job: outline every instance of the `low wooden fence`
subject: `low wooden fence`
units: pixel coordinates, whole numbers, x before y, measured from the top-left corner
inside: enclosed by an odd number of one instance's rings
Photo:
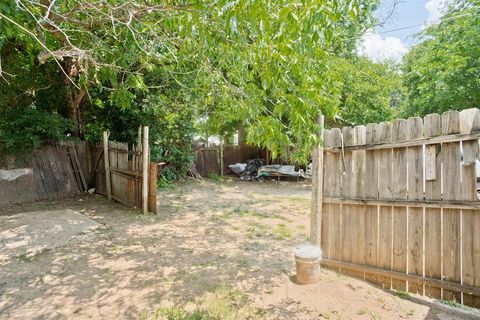
[[[480,113],[479,109],[469,109],[461,112],[449,111],[441,115],[431,114],[422,119],[418,117],[364,126],[338,128],[323,131],[324,147],[315,153],[312,204],[311,240],[315,243],[320,244],[325,255],[322,264],[345,273],[371,281],[389,289],[403,290],[439,299],[454,300],[471,306],[480,307],[480,202],[477,195],[476,161],[479,157]]]
[[[148,127],[144,127],[143,142],[141,137],[142,133],[139,129],[139,139],[136,145],[129,146],[125,143],[108,141],[108,133],[104,133],[104,144],[91,144],[80,141],[69,141],[53,142],[40,149],[34,151],[23,159],[14,161],[16,169],[0,169],[0,204],[15,203],[39,200],[56,200],[77,195],[94,187],[96,191],[123,204],[151,212],[156,213],[157,164],[149,162],[148,133]]]
[[[56,200],[72,196],[88,190],[88,185],[92,182],[93,176],[91,169],[89,145],[85,142],[53,142],[40,149],[34,151],[29,155],[15,161],[17,169],[3,170],[0,179],[0,204],[5,203],[14,203],[37,200]]]
[[[197,171],[201,176],[205,177],[211,174],[222,175],[222,167],[224,174],[231,174],[232,172],[227,165],[244,162],[247,160],[258,158],[264,158],[265,154],[264,150],[254,146],[246,145],[226,145],[215,147],[203,148],[196,150],[196,158],[195,167]]]

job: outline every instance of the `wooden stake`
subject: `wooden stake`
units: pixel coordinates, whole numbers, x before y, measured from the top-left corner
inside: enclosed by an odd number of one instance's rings
[[[312,175],[312,186],[311,209],[310,243],[320,246],[321,237],[322,211],[323,207],[322,203],[323,199],[323,141],[324,121],[324,117],[322,114],[319,118],[318,123],[320,127],[319,135],[320,141],[319,145],[315,148],[313,152]]]
[[[148,184],[149,166],[149,161],[148,163],[149,156],[149,130],[148,126],[143,126],[143,134],[142,157],[142,205],[143,213],[148,213]]]
[[[156,214],[157,212],[157,163],[150,163],[149,172],[149,185],[148,204],[148,211],[153,213]]]
[[[111,188],[110,164],[109,161],[108,138],[109,136],[108,131],[104,131],[103,134],[103,139],[104,155],[105,175],[107,193],[107,197],[109,201],[112,199]]]

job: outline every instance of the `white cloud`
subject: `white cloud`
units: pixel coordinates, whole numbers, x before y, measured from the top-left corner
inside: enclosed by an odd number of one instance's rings
[[[400,39],[396,37],[384,37],[381,35],[370,31],[365,34],[358,47],[358,51],[360,55],[366,56],[375,61],[389,60],[393,60],[399,62],[404,54],[408,53],[408,49]]]
[[[429,0],[425,5],[425,7],[429,14],[427,18],[426,24],[433,24],[438,22],[443,14],[446,8],[451,2],[451,0]]]

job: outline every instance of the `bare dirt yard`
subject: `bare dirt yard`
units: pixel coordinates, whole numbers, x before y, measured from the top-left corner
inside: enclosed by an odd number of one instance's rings
[[[310,186],[300,182],[275,182],[255,183],[232,181],[188,181],[172,189],[159,192],[159,215],[141,215],[118,204],[108,202],[101,196],[85,196],[60,202],[44,202],[0,208],[0,319],[479,319],[480,313],[474,310],[449,306],[403,293],[395,294],[360,280],[341,275],[329,270],[322,270],[322,281],[312,285],[299,285],[295,283],[292,247],[308,241]],[[53,246],[47,234],[55,235],[58,244]],[[67,219],[57,213],[67,209],[71,216]],[[43,244],[30,251],[32,243]],[[52,223],[42,223],[45,218],[51,219]]]

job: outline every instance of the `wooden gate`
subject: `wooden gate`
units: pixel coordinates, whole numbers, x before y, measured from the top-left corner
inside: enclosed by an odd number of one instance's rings
[[[156,198],[157,172],[157,163],[149,163],[150,155],[148,133],[148,126],[143,127],[143,140],[142,137],[142,128],[140,127],[138,133],[137,144],[130,146],[126,143],[113,141],[109,141],[109,134],[106,130],[103,135],[103,159],[104,169],[97,174],[97,190],[101,193],[106,194],[109,200],[113,199],[123,204],[141,209],[144,213],[149,212],[157,213]],[[99,158],[99,162],[103,161]]]
[[[480,308],[480,203],[477,193],[476,162],[479,158],[480,112],[477,108],[460,111],[456,111],[427,115],[424,119],[417,117],[391,122],[323,131],[324,147],[315,151],[312,211],[311,240],[322,247],[324,254],[322,264],[348,274],[368,280],[389,289],[403,290],[439,299],[452,300]]]

